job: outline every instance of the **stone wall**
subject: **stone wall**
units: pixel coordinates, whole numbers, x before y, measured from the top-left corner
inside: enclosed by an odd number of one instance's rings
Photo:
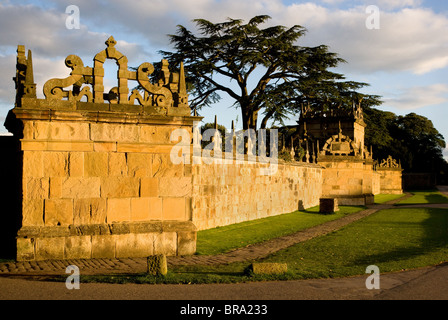
[[[373,201],[373,195],[379,193],[378,182],[378,175],[373,169],[373,161],[350,156],[319,156],[319,163],[326,169],[323,170],[322,197],[337,198],[340,205],[364,205]]]
[[[380,167],[376,169],[380,176],[380,189],[382,194],[403,194],[402,179],[402,168],[382,168]]]
[[[213,164],[193,164],[192,221],[199,230],[282,214],[318,205],[322,187],[322,169],[320,165],[305,163],[279,163],[277,171],[271,175],[262,175],[259,170],[268,168],[270,164],[252,161],[237,161],[233,159]]]
[[[32,110],[15,108],[13,112],[14,120],[9,119],[10,126],[15,122],[16,135],[22,134],[21,147],[23,158],[22,193],[22,226],[18,233],[17,244],[17,260],[93,258],[143,256],[161,253],[169,255],[191,254],[195,252],[196,231],[191,219],[192,174],[191,165],[171,163],[169,154],[175,142],[170,141],[170,135],[173,129],[184,128],[191,131],[193,117],[156,116],[118,112],[54,111]],[[78,107],[84,104],[78,101]]]

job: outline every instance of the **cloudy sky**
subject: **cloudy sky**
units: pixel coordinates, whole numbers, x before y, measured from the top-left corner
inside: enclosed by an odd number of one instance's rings
[[[348,62],[340,66],[337,71],[344,73],[349,80],[371,83],[362,92],[381,95],[385,103],[379,108],[403,115],[413,112],[429,117],[448,142],[448,3],[442,0],[322,0],[313,2],[304,0],[127,0],[84,0],[8,1],[0,0],[0,124],[13,105],[15,64],[17,44],[22,44],[33,51],[34,72],[39,97],[43,97],[42,87],[46,80],[54,77],[65,78],[70,70],[65,67],[63,59],[71,53],[81,57],[85,65],[92,66],[93,55],[105,48],[104,42],[111,34],[118,42],[116,48],[128,57],[130,66],[138,66],[141,62],[160,62],[159,50],[171,50],[168,35],[175,33],[177,24],[183,25],[191,30],[195,30],[192,19],[202,18],[215,22],[221,22],[228,18],[243,19],[247,21],[255,15],[266,14],[272,17],[267,25],[303,25],[308,31],[299,44],[309,46],[324,44]],[[229,108],[232,102],[223,95],[223,101],[202,114],[207,122],[211,122],[216,113],[221,124],[230,127],[230,121],[241,117],[236,110]],[[79,10],[79,28],[66,28],[75,13],[66,7],[75,5]],[[114,69],[114,63],[105,63],[106,71]],[[114,79],[110,78],[108,83],[112,86]],[[0,133],[7,131],[1,126]]]

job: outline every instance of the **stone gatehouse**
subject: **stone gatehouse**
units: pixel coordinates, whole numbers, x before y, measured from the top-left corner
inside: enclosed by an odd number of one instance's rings
[[[16,102],[4,125],[14,136],[8,138],[8,156],[14,159],[16,186],[10,191],[17,206],[5,213],[14,226],[16,260],[77,259],[149,256],[153,254],[190,255],[196,252],[196,234],[198,230],[281,214],[315,206],[323,196],[338,197],[344,203],[364,204],[371,195],[383,192],[401,192],[401,170],[391,160],[377,169],[371,155],[363,145],[363,125],[354,129],[355,136],[345,133],[346,128],[339,126],[337,132],[329,136],[317,157],[312,161],[286,163],[279,160],[275,172],[267,176],[259,171],[269,165],[257,157],[238,159],[235,155],[211,164],[195,163],[193,151],[182,155],[189,160],[175,164],[170,157],[173,147],[182,145],[190,151],[193,147],[193,124],[203,118],[192,115],[189,107],[183,66],[174,66],[179,71],[171,72],[167,61],[162,60],[160,74],[153,80],[154,65],[144,62],[135,70],[128,68],[126,57],[115,48],[116,42],[111,36],[106,42],[106,48],[94,56],[92,67],[86,66],[77,55],[69,55],[64,62],[71,71],[67,77],[48,80],[43,86],[44,99],[37,99],[31,51],[26,54],[24,46],[18,45],[15,82],[16,88]],[[103,65],[107,58],[116,61],[118,85],[106,93],[103,86],[104,70]],[[172,140],[172,132],[180,129],[189,133],[188,140]],[[140,89],[129,90],[129,82]]]

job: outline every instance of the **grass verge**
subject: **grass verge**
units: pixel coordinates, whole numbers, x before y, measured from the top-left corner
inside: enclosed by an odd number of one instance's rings
[[[333,214],[319,214],[319,206],[302,211],[298,211],[291,213],[249,221],[227,226],[215,228],[198,232],[197,237],[197,254],[206,255],[213,255],[230,251],[234,249],[261,242],[287,235],[333,220],[338,219],[346,215],[361,211],[365,207],[360,207],[340,206],[340,210]]]
[[[409,191],[414,195],[411,197],[398,202],[397,205],[404,204],[427,204],[434,203],[432,204],[448,203],[448,197],[436,190],[422,190],[418,191]]]

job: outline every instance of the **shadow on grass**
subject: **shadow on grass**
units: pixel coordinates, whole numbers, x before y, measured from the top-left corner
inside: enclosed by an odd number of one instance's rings
[[[420,238],[414,238],[412,242],[400,247],[396,247],[392,250],[388,250],[380,253],[365,255],[353,261],[355,262],[353,263],[363,265],[372,264],[389,263],[402,261],[416,259],[421,255],[423,260],[425,255],[445,248],[448,252],[448,213],[446,209],[440,209],[428,208],[426,209],[409,209],[412,210],[425,210],[428,215],[428,218],[421,222],[388,222],[389,227],[390,226],[396,225],[397,228],[413,229],[419,225],[423,227],[423,231]],[[428,261],[427,266],[433,263]]]

